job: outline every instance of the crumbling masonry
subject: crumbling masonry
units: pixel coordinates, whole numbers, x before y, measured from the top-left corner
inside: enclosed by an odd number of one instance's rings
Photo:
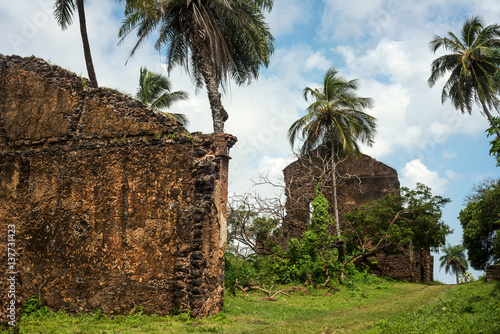
[[[229,135],[205,135],[186,132],[180,124],[161,113],[153,111],[133,99],[107,88],[88,88],[85,79],[35,57],[0,56],[0,258],[2,269],[0,288],[0,317],[4,326],[14,319],[19,324],[21,304],[32,296],[45,300],[49,307],[70,312],[100,310],[107,314],[128,314],[138,306],[146,313],[167,314],[189,310],[193,316],[199,317],[220,312],[223,301],[223,259],[225,246],[228,161],[228,151],[237,139]],[[15,313],[9,310],[14,303]]]
[[[310,204],[316,195],[314,190],[319,181],[324,183],[322,191],[329,201],[333,204],[333,193],[331,185],[331,170],[326,159],[327,153],[324,148],[320,148],[292,163],[283,170],[286,189],[286,209],[287,215],[282,228],[284,245],[288,243],[292,238],[299,238],[306,229],[310,216]],[[378,199],[389,193],[399,194],[400,184],[396,170],[364,154],[357,160],[351,159],[341,159],[337,166],[338,182],[337,196],[341,218],[355,207]],[[428,251],[419,251],[411,249],[405,249],[403,254],[397,255],[378,254],[377,259],[377,265],[382,270],[381,274],[396,278],[410,281],[429,282],[433,280],[433,258]],[[330,205],[331,215],[334,216],[333,205]]]

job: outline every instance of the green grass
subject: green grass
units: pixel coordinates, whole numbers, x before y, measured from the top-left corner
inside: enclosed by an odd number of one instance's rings
[[[112,319],[100,313],[71,316],[61,312],[36,313],[21,320],[21,333],[124,333],[302,333],[482,333],[500,333],[499,287],[495,285],[477,282],[457,286],[414,284],[369,278],[338,287],[338,291],[322,289],[311,289],[286,296],[281,294],[276,297],[277,301],[267,301],[263,293],[252,293],[248,298],[239,293],[236,297],[227,294],[225,298],[225,310],[220,314],[200,320],[192,319],[186,315],[164,317],[136,314],[129,316],[118,316]],[[455,330],[450,332],[449,326]]]
[[[500,333],[500,282],[486,284],[483,280],[459,285],[450,290],[441,298],[413,312],[405,313],[388,320],[379,321],[370,333],[405,333],[409,334],[418,333],[477,334],[491,334]]]

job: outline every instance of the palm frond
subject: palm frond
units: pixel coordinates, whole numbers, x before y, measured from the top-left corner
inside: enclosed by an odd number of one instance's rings
[[[303,96],[306,101],[313,100],[306,110],[306,115],[294,122],[288,131],[288,137],[292,148],[298,139],[303,141],[299,152],[304,155],[322,145],[326,145],[338,154],[358,156],[360,152],[358,141],[372,146],[376,125],[375,118],[362,111],[373,107],[373,99],[359,97],[354,93],[358,88],[358,80],[347,80],[339,76],[336,67],[331,67],[325,74],[323,80],[323,86],[319,88],[306,87],[303,91]]]
[[[57,22],[62,29],[65,30],[72,24],[73,20],[73,13],[75,9],[76,3],[72,0],[56,0],[54,7],[54,16]]]
[[[500,46],[500,25],[496,24],[484,27],[480,17],[472,16],[464,22],[459,38],[450,31],[447,38],[436,37],[428,44],[435,53],[440,47],[452,52],[434,60],[431,65],[431,74],[428,80],[428,86],[433,87],[438,80],[446,75],[450,74],[442,90],[441,99],[443,104],[448,98],[456,109],[471,114],[474,103],[481,106],[481,112],[489,115],[488,109],[500,110],[497,95],[500,85],[495,76],[500,70],[500,57],[496,51]]]
[[[173,103],[178,101],[188,99],[188,94],[183,91],[177,91],[171,92],[171,81],[165,76],[158,73],[151,72],[144,67],[140,68],[139,84],[136,95],[137,99],[144,104],[154,109],[158,110],[170,108]],[[182,114],[169,114],[184,125],[188,125],[187,117]]]

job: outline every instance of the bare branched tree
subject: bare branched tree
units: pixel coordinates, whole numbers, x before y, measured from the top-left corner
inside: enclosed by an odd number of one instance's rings
[[[276,244],[279,240],[281,224],[285,216],[285,206],[283,200],[283,196],[279,193],[275,193],[275,197],[264,197],[256,191],[240,194],[233,194],[228,203],[228,250],[240,256],[245,257],[251,254],[268,254],[273,251],[273,244]],[[274,182],[266,175],[260,175],[258,181],[254,181],[254,186],[265,185],[270,185],[279,190],[283,184]]]

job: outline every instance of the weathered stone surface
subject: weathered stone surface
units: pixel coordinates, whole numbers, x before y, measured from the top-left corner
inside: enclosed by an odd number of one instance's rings
[[[500,265],[496,264],[498,265],[491,265],[486,267],[486,280],[488,283],[496,281],[500,281]]]
[[[323,182],[322,191],[329,201],[333,204],[333,189],[331,181],[331,171],[325,158],[328,153],[321,147],[307,156],[303,157],[292,163],[283,170],[287,196],[286,207],[287,215],[282,227],[283,237],[282,243],[286,245],[293,238],[300,238],[307,227],[310,217],[310,204],[315,197],[315,189],[318,182]],[[396,170],[366,155],[362,154],[359,159],[341,159],[337,165],[337,195],[341,224],[345,214],[349,212],[355,207],[378,199],[389,193],[398,194],[400,185]],[[432,281],[433,265],[433,258],[428,251],[414,252],[407,249],[401,255],[389,255],[381,254],[377,256],[378,265],[384,275],[399,279],[428,282]],[[334,217],[333,205],[329,205],[330,215]]]
[[[15,299],[17,322],[22,302],[34,295],[46,300],[49,307],[74,312],[99,309],[108,314],[128,314],[135,306],[142,305],[146,313],[171,314],[182,308],[197,316],[209,315],[221,311],[223,291],[223,259],[225,240],[221,233],[226,217],[228,156],[224,153],[237,140],[229,135],[210,136],[199,134],[189,135],[179,123],[113,90],[88,88],[82,78],[34,57],[0,56],[0,236],[0,260],[4,268],[0,285],[0,319],[4,325],[9,322],[7,306]],[[15,298],[7,297],[9,272],[13,272]],[[9,267],[8,255],[15,257],[15,267]],[[16,230],[9,242],[9,229]],[[193,294],[204,298],[191,298]]]
[[[318,182],[323,182],[322,191],[329,201],[333,204],[333,188],[331,182],[331,169],[327,167],[325,158],[327,154],[322,147],[309,155],[292,163],[283,170],[286,187],[287,203],[286,201],[287,218],[283,225],[283,234],[287,243],[293,238],[301,237],[307,226],[304,222],[308,222],[310,215],[310,204],[315,197],[315,189]],[[337,193],[338,203],[341,220],[344,215],[355,207],[380,198],[389,193],[398,193],[400,187],[397,172],[392,168],[364,154],[358,160],[350,159],[342,159],[337,165]],[[329,205],[333,217],[333,205]]]

